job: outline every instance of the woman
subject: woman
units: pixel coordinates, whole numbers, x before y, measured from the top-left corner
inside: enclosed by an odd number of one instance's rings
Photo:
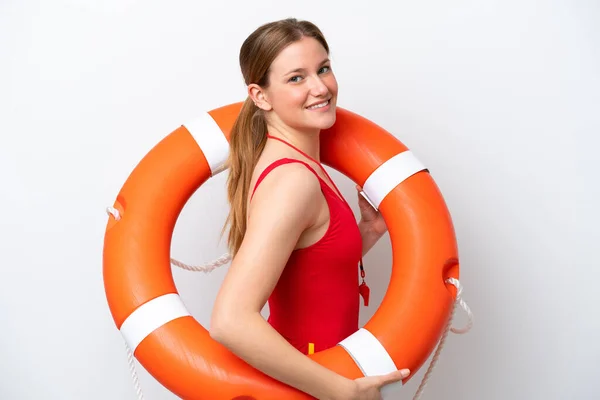
[[[331,127],[336,120],[337,83],[331,68],[328,45],[319,29],[310,22],[286,19],[261,26],[246,39],[240,50],[240,65],[248,90],[248,96],[231,131],[228,188],[231,210],[228,221],[230,227],[228,241],[234,259],[216,299],[211,322],[210,335],[251,365],[278,380],[320,399],[337,400],[379,400],[381,386],[408,377],[408,370],[397,371],[389,375],[350,380],[335,373],[304,356],[309,352],[322,350],[335,345],[358,329],[359,303],[358,262],[386,230],[384,220],[360,195],[361,221],[357,225],[352,211],[319,162],[319,135],[321,130]],[[270,311],[269,321],[265,321],[260,312],[268,300]]]

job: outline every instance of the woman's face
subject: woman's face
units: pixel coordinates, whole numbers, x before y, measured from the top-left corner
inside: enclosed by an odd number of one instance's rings
[[[316,39],[306,37],[286,47],[277,57],[271,65],[269,76],[269,85],[264,92],[265,100],[272,109],[266,113],[269,123],[279,126],[283,124],[298,131],[310,132],[329,128],[334,124],[336,117],[336,104],[338,88],[326,50]]]

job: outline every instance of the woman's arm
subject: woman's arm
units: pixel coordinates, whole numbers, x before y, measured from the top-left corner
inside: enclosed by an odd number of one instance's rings
[[[356,390],[355,382],[339,375],[315,362],[292,346],[259,314],[275,286],[288,259],[302,233],[315,222],[319,208],[320,186],[314,175],[301,165],[291,164],[278,167],[264,179],[251,204],[247,231],[241,246],[232,263],[217,297],[211,320],[210,335],[231,350],[236,355],[267,375],[320,399],[349,399]]]

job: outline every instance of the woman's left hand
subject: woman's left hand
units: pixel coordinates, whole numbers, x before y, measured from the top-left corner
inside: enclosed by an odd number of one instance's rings
[[[355,185],[358,192],[358,203],[361,215],[361,223],[364,224],[367,231],[379,236],[383,235],[388,229],[384,219],[382,215],[372,207],[369,203],[360,193],[362,189],[359,185]]]

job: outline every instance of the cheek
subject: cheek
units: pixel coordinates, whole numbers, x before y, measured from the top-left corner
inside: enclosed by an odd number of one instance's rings
[[[305,90],[300,88],[290,88],[293,90],[290,90],[288,94],[289,102],[288,102],[290,106],[303,107],[306,101],[307,95]]]
[[[277,104],[280,113],[284,114],[283,115],[297,112],[298,108],[302,108],[306,101],[306,95],[305,91],[299,88],[295,87],[291,87],[279,92],[276,98],[273,98]]]
[[[279,87],[277,91],[273,91],[271,95],[271,100],[275,111],[279,119],[286,124],[290,126],[296,126],[301,123],[300,121],[303,117],[302,113],[304,105],[306,101],[306,91],[298,87],[293,87],[291,84],[290,87]]]
[[[326,85],[328,89],[333,95],[337,95],[338,91],[338,85],[334,75],[332,73],[327,79],[325,82]]]

